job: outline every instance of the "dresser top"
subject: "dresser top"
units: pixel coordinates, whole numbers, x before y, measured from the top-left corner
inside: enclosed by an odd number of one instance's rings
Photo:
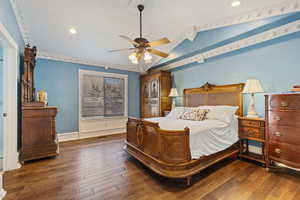
[[[295,92],[293,93],[277,93],[271,94],[273,93],[269,94],[264,95],[266,96],[282,96],[295,95],[300,95],[300,92]]]
[[[238,117],[239,119],[246,120],[260,121],[265,121],[265,118],[260,118],[262,117],[256,118],[251,118],[247,117],[243,116],[245,117]]]
[[[30,110],[34,110],[49,109],[58,109],[58,107],[52,106],[41,106],[39,107],[22,107],[22,110],[26,110],[26,109]]]

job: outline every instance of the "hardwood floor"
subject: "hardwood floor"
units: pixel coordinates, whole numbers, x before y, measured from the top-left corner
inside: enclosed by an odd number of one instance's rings
[[[263,168],[251,163],[238,160],[227,160],[217,164],[197,175],[192,178],[192,186],[188,187],[185,184],[185,180],[173,180],[161,177],[154,173],[132,158],[131,158],[123,151],[124,139],[120,136],[115,137],[91,139],[65,143],[60,145],[61,155],[54,159],[46,159],[28,163],[20,169],[6,173],[4,177],[5,182],[4,187],[8,193],[4,200],[124,200],[170,200],[174,199],[187,200],[201,199],[204,200],[300,200],[300,174],[291,171],[281,172],[268,172]]]

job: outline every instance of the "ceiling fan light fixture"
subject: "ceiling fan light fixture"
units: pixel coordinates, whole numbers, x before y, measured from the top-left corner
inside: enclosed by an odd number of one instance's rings
[[[72,27],[72,28],[69,29],[69,33],[72,35],[76,35],[77,34],[77,30],[76,29]]]
[[[134,64],[139,64],[138,60],[136,59],[134,59],[130,61]]]
[[[152,58],[152,56],[147,50],[144,54],[144,61],[149,62],[147,63],[151,62]]]
[[[170,40],[166,37],[150,42],[145,38],[143,38],[142,29],[142,11],[144,10],[144,6],[142,5],[138,5],[138,9],[140,14],[140,34],[138,38],[132,39],[130,37],[123,35],[118,35],[122,38],[126,40],[132,44],[133,48],[120,49],[116,50],[111,50],[110,52],[126,51],[130,50],[134,50],[135,51],[128,56],[128,57],[130,61],[134,64],[139,64],[142,58],[146,64],[151,63],[153,57],[152,55],[160,56],[161,57],[165,58],[169,55],[168,54],[158,50],[151,48],[170,43]]]
[[[237,7],[241,5],[241,2],[238,0],[234,0],[234,2],[233,0],[231,4],[232,6],[233,7]]]
[[[133,53],[131,53],[128,58],[130,59],[128,60],[134,61],[132,60],[137,60],[137,56],[135,52]]]

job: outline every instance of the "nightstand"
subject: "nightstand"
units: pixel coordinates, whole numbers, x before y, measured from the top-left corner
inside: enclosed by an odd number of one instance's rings
[[[172,111],[164,111],[163,113],[164,117],[165,117]]]
[[[240,152],[239,157],[244,158],[256,161],[261,163],[265,166],[266,162],[265,149],[265,119],[263,118],[255,118],[239,117],[239,128],[240,148]],[[250,152],[249,149],[249,141],[255,141],[261,143],[262,153],[261,155],[257,153]]]

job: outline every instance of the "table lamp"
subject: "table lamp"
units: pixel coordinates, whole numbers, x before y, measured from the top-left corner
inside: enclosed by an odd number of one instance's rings
[[[170,92],[169,97],[173,98],[172,103],[172,110],[176,107],[176,103],[175,98],[179,96],[176,88],[172,88]]]
[[[248,79],[242,93],[245,94],[251,94],[250,103],[249,102],[248,112],[246,117],[253,118],[257,118],[259,117],[256,112],[255,109],[255,101],[254,94],[257,93],[262,93],[264,92],[261,85],[259,80],[251,79],[249,81]]]

